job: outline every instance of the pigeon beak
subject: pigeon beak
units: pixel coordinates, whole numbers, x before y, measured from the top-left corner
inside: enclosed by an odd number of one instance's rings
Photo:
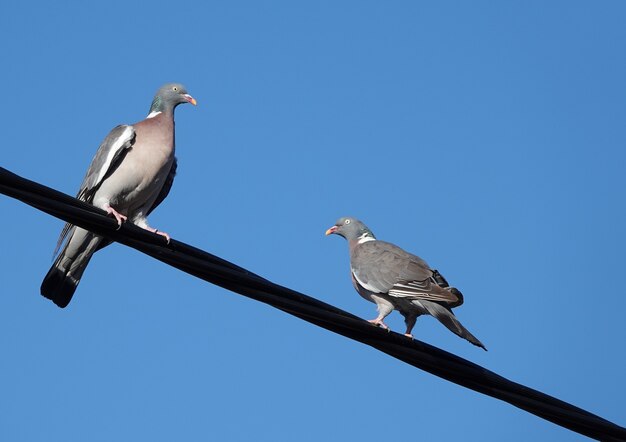
[[[337,229],[338,229],[337,226],[332,226],[332,227],[326,230],[325,235],[327,236],[331,234],[336,233]]]
[[[184,94],[183,97],[190,103],[195,106],[197,105],[197,101],[190,95],[188,94]]]

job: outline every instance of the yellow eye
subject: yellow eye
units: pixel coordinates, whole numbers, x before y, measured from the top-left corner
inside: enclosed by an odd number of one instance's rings
[[[178,91],[178,89],[175,85],[173,88],[173,91]]]
[[[351,220],[350,219],[346,219],[348,220],[345,220],[345,224],[350,224]]]

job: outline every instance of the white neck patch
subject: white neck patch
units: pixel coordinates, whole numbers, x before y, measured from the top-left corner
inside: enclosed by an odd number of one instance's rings
[[[369,241],[373,241],[376,239],[371,236],[370,236],[366,233],[365,233],[359,237],[357,241],[357,244],[361,244]]]
[[[149,114],[148,115],[146,118],[149,119],[154,117],[162,113],[163,112],[158,111],[154,111]]]

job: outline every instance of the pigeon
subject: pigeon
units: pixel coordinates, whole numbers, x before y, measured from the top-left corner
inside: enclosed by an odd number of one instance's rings
[[[147,216],[163,201],[170,191],[177,168],[177,161],[174,154],[175,148],[174,111],[179,104],[186,103],[196,105],[196,101],[181,84],[173,83],[162,86],[157,92],[152,102],[148,116],[144,120],[132,125],[120,125],[111,130],[99,147],[90,165],[77,194],[77,198],[104,210],[117,221],[118,226],[128,220],[136,225],[161,236],[169,243],[171,236],[148,225]],[[55,250],[54,255],[64,246],[41,284],[41,294],[63,309],[68,305],[93,254],[98,250],[110,244],[110,240],[68,223],[63,228]]]
[[[405,318],[406,330],[405,335],[412,339],[411,332],[419,315],[425,314],[432,315],[451,331],[473,344],[486,350],[485,346],[461,324],[452,312],[452,308],[460,306],[463,302],[463,297],[460,291],[450,286],[442,275],[436,270],[431,269],[423,259],[407,252],[393,244],[378,240],[367,226],[357,219],[350,217],[342,217],[326,231],[326,235],[336,234],[345,238],[349,244],[351,278],[356,291],[365,299],[377,305],[378,316],[368,322],[389,330],[383,320],[394,310],[398,310]]]

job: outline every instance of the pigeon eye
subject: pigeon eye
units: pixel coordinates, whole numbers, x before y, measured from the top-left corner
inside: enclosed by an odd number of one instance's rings
[[[347,219],[345,222],[345,224],[350,224],[351,220]]]
[[[173,88],[173,91],[178,91],[178,89],[175,85]]]

